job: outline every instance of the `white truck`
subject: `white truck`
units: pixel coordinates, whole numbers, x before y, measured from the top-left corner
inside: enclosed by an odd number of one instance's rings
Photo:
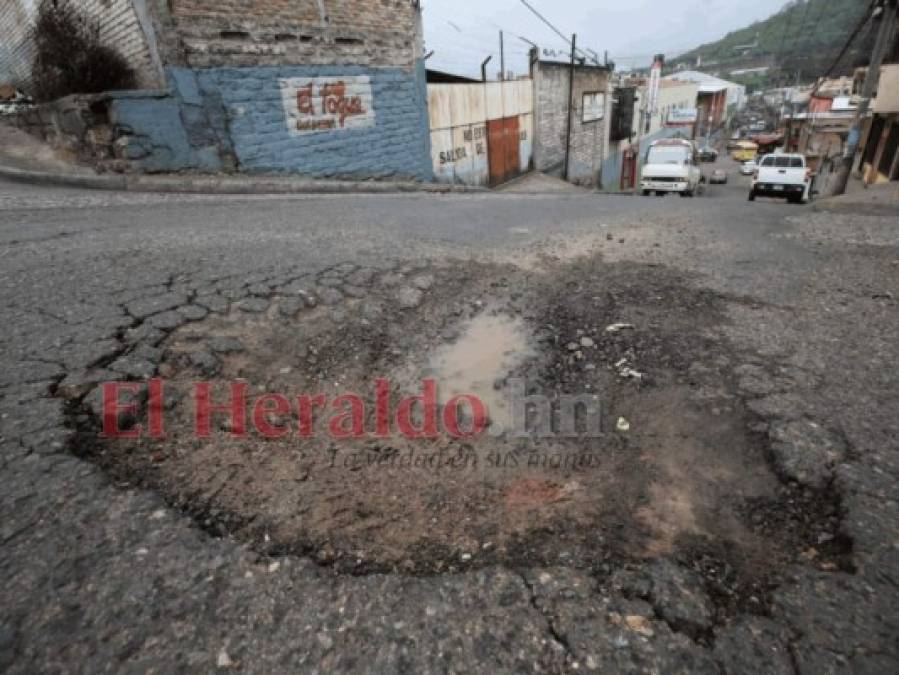
[[[644,196],[654,193],[658,196],[663,196],[668,193],[677,193],[684,197],[692,197],[699,189],[702,177],[696,150],[693,142],[683,139],[666,139],[652,142],[647,153],[645,162],[641,171],[640,188]]]
[[[786,198],[790,203],[807,203],[811,195],[812,173],[807,166],[805,157],[800,154],[771,154],[758,159],[758,165],[753,174],[749,197],[750,202],[758,196]]]

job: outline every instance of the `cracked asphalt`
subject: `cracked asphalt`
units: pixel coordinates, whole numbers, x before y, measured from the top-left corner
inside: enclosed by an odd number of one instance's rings
[[[496,194],[453,196],[223,197],[120,194],[0,184],[0,282],[4,316],[0,329],[0,670],[7,672],[544,672],[877,673],[897,671],[899,623],[899,385],[894,368],[899,359],[899,234],[896,213],[885,209],[850,213],[745,199],[745,187],[732,171],[732,182],[693,200],[579,194]],[[605,570],[496,565],[441,574],[347,573],[313,558],[263,554],[172,507],[162,496],[109,473],[77,451],[75,420],[89,412],[95,385],[109,378],[143,379],[157,368],[166,334],[204,317],[340,269],[385,269],[455,259],[490,261],[532,269],[545,259],[570,260],[586,252],[607,263],[638,263],[688,274],[695,286],[727,297],[724,330],[738,364],[696,361],[691,367],[705,379],[733,377],[777,478],[802,494],[827,494],[838,507],[838,537],[845,545],[847,565],[818,564],[815,547],[789,569],[762,609],[721,617],[705,577],[666,556]]]

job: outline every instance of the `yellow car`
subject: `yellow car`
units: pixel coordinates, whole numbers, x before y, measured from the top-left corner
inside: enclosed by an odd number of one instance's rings
[[[752,160],[756,159],[758,152],[758,145],[750,142],[741,142],[738,148],[733,151],[731,155],[734,160],[740,162],[752,161]]]

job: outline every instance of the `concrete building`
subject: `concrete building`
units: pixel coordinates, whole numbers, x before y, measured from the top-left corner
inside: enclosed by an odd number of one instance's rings
[[[638,155],[644,154],[652,141],[679,136],[693,139],[697,116],[698,84],[674,79],[661,79],[655,99],[655,107],[650,109],[649,82],[644,79],[621,79],[614,91],[613,122],[608,155],[603,165],[603,188],[608,191],[628,190],[633,188],[637,179]],[[617,119],[620,114],[631,115],[630,125],[623,125],[629,132],[615,132],[622,127]]]
[[[841,162],[854,116],[853,110],[825,110],[827,111],[791,113],[785,116],[786,127],[785,148],[787,152],[797,152],[806,156],[809,167],[817,174],[815,182],[816,189],[823,193],[828,193],[831,180]]]
[[[894,25],[894,33],[886,51],[884,61],[880,71],[874,98],[871,104],[871,116],[863,123],[860,147],[862,151],[858,166],[862,177],[867,184],[899,180],[899,25]],[[867,68],[860,68],[854,74],[855,89],[857,93],[863,90],[863,83],[867,75]]]
[[[842,162],[856,115],[868,68],[857,68],[853,75],[819,81],[816,89],[798,93],[790,103],[794,112],[785,116],[789,131],[787,148],[807,155],[811,166],[818,174],[816,183],[823,194],[829,193],[831,178]],[[887,52],[886,63],[882,65],[874,98],[871,102],[869,114],[861,122],[860,156],[856,160],[857,176],[869,184],[899,180],[899,30]]]
[[[420,6],[416,0],[150,0],[87,0],[83,6],[99,18],[104,32],[141,75],[142,84],[149,89],[67,102],[65,112],[45,111],[30,123],[54,134],[62,118],[65,135],[99,139],[98,157],[110,151],[121,168],[146,171],[200,170],[204,171],[289,172],[318,177],[399,177],[429,180],[432,176],[428,126],[426,82],[422,56]],[[4,20],[12,19],[20,35],[33,1],[15,0],[23,11],[4,11]],[[5,61],[20,69],[28,47],[18,45]]]
[[[649,127],[647,133],[651,136],[656,135],[667,129],[681,132],[691,138],[696,120],[700,86],[694,82],[677,79],[663,79],[660,83],[656,108],[649,117]]]
[[[686,70],[678,72],[665,78],[696,83],[699,87],[698,96],[699,124],[699,135],[703,135],[710,130],[714,131],[725,125],[733,113],[745,107],[746,99],[746,87],[702,72]]]
[[[536,170],[562,176],[574,183],[587,186],[602,185],[602,166],[609,153],[609,124],[608,103],[611,93],[610,69],[604,66],[577,64],[573,70],[574,75],[572,83],[570,63],[536,58],[532,59],[531,72],[534,89],[534,162]]]
[[[867,122],[863,130],[863,149],[860,166],[864,180],[868,183],[876,183],[899,180],[899,62],[882,66],[877,94],[872,106],[873,115]]]

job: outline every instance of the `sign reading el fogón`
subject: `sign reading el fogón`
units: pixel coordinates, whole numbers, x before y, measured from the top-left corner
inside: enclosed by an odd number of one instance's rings
[[[349,129],[360,129],[374,126],[375,122],[370,78],[366,76],[336,76],[313,78],[291,78],[279,80],[288,131],[292,135]]]

